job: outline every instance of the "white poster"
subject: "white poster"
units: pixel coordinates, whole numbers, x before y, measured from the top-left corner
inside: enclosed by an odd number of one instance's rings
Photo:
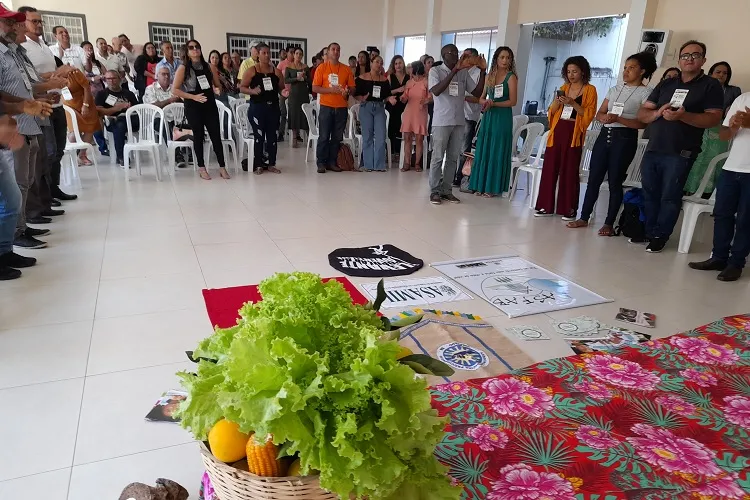
[[[440,303],[472,299],[472,297],[444,278],[440,276],[414,279],[393,281],[384,281],[386,300],[382,303],[382,308],[395,308],[419,306],[423,306]],[[361,284],[361,286],[365,293],[374,301],[377,295],[377,282]]]
[[[603,303],[611,301],[522,258],[512,256],[495,256],[453,261],[434,263],[432,267],[501,310],[511,318]]]

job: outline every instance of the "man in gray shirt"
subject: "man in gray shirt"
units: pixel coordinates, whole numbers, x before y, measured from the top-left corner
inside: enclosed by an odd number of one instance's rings
[[[434,97],[434,108],[432,125],[433,151],[429,177],[430,199],[431,204],[441,204],[442,200],[454,203],[461,203],[452,193],[452,186],[457,166],[458,158],[462,151],[465,128],[464,106],[466,91],[478,98],[485,86],[486,62],[482,59],[463,57],[458,61],[458,49],[454,44],[443,46],[441,53],[443,63],[432,68],[429,73],[428,86]],[[473,82],[468,70],[474,67],[480,67],[479,82]],[[443,169],[443,157],[446,161]]]

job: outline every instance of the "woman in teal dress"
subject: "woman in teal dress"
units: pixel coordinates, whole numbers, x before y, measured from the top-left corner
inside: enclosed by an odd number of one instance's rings
[[[512,107],[516,104],[518,81],[515,72],[514,52],[508,47],[498,47],[493,56],[491,70],[487,77],[484,92],[485,98],[480,100],[484,114],[481,120],[468,188],[477,195],[489,198],[507,193],[509,188],[511,171],[513,124]]]

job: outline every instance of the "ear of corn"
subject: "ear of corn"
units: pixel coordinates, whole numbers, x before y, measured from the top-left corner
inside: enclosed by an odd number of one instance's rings
[[[279,446],[273,444],[271,434],[264,439],[262,439],[253,434],[248,441],[246,447],[248,468],[249,472],[259,476],[272,477],[281,477],[285,474],[283,462],[278,458],[279,450]]]

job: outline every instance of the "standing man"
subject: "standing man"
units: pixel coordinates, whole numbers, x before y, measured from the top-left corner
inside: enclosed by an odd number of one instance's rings
[[[172,43],[167,40],[161,41],[161,50],[164,56],[162,60],[157,64],[156,73],[158,75],[161,68],[166,67],[170,73],[170,85],[173,80],[175,73],[181,62],[178,58],[174,57],[174,51]]]
[[[290,90],[291,84],[285,84],[285,88],[282,90],[279,101],[280,119],[278,133],[278,142],[283,143],[285,136],[285,130],[287,118],[287,110],[286,101]],[[286,68],[289,64],[294,62],[294,53],[295,47],[291,45],[287,46],[285,53],[287,57],[279,63],[278,68],[282,75],[284,75]]]
[[[136,46],[132,45],[128,36],[124,34],[120,34],[118,38],[120,42],[120,51],[125,57],[129,69],[128,73],[131,79],[135,80],[135,72],[134,63],[137,57],[143,53],[143,46],[140,45]]]
[[[123,78],[125,75],[125,68],[121,59],[118,55],[109,53],[106,40],[103,38],[96,38],[96,48],[95,57],[104,67],[105,71],[110,70],[118,72]]]
[[[459,199],[452,194],[452,185],[455,175],[459,156],[462,152],[465,124],[464,105],[466,92],[478,98],[484,89],[486,72],[486,60],[474,57],[470,58],[464,55],[459,62],[457,47],[451,43],[442,48],[441,53],[443,64],[431,67],[427,85],[434,98],[434,107],[432,124],[433,152],[429,176],[430,203],[438,205],[444,200],[453,203],[460,203]],[[479,66],[479,79],[477,83],[470,77],[469,69]],[[443,159],[445,155],[444,170]]]
[[[369,53],[370,57],[371,62],[375,57],[380,55],[380,50],[376,47],[372,47]]]
[[[720,139],[727,141],[732,140],[732,147],[719,175],[716,187],[716,199],[713,213],[714,219],[713,252],[707,261],[689,263],[689,267],[697,270],[720,271],[717,279],[721,281],[735,281],[740,278],[750,252],[750,92],[741,95],[732,104],[727,114],[720,132]]]
[[[124,69],[126,74],[130,73],[131,69],[126,56],[122,49],[123,48],[121,40],[119,36],[112,38],[111,43],[113,53],[117,55]],[[123,77],[123,83],[126,81]]]
[[[724,105],[724,92],[719,81],[704,74],[701,68],[706,63],[706,45],[692,39],[681,46],[679,53],[679,63],[682,73],[676,78],[667,79],[658,84],[638,113],[638,120],[646,124],[650,123],[650,139],[641,164],[646,222],[647,252],[658,253],[662,251],[672,233],[681,209],[684,186],[691,168],[701,149],[702,140],[705,129],[715,127],[721,122]],[[633,239],[632,243],[644,243]]]
[[[256,40],[252,40],[250,43],[250,56],[242,62],[239,68],[238,75],[238,80],[241,81],[245,72],[252,67],[257,63],[259,54],[257,48],[256,48],[259,43],[261,43]],[[246,99],[249,99],[249,96],[245,95]]]
[[[52,28],[52,32],[58,43],[48,47],[54,56],[59,58],[64,64],[69,65],[81,71],[84,71],[83,63],[85,60],[85,54],[81,46],[71,46],[69,31],[64,27],[59,25]]]
[[[66,78],[73,67],[65,65],[58,67],[53,54],[43,39],[43,23],[40,13],[34,7],[22,7],[18,10],[26,15],[26,40],[22,45],[38,74],[43,78],[49,79],[53,77]],[[61,162],[67,139],[67,128],[66,117],[60,101],[60,90],[48,90],[52,103],[52,113],[50,117],[51,126],[55,141],[46,140],[47,153],[49,164],[47,181],[52,197],[61,201],[69,201],[77,199],[77,195],[67,194],[60,189]]]
[[[312,89],[314,93],[319,94],[320,98],[319,125],[319,136],[316,153],[317,173],[325,173],[327,169],[339,173],[341,169],[337,166],[337,158],[348,116],[347,102],[350,90],[354,90],[355,85],[353,76],[347,64],[340,63],[340,45],[334,41],[328,47],[328,59],[318,67],[315,73]]]
[[[481,114],[481,105],[478,98],[473,96],[467,90],[464,104],[465,132],[463,148],[463,153],[460,157],[457,166],[453,187],[459,187],[461,192],[469,193],[471,192],[468,188],[468,177],[463,176],[462,169],[463,165],[466,160],[466,153],[471,151],[473,140],[476,134],[477,124]],[[463,53],[464,57],[478,57],[480,53],[474,48],[466,48]],[[469,70],[469,75],[474,82],[479,80],[480,71],[478,67],[474,67]]]

